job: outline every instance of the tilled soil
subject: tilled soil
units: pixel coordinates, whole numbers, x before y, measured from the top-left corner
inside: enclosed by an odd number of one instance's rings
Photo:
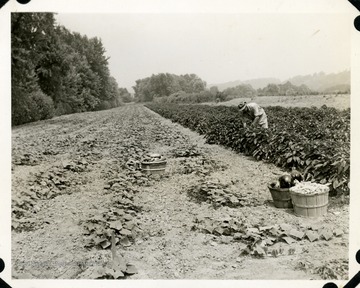
[[[219,146],[205,144],[203,137],[154,113],[141,105],[127,105],[112,110],[69,115],[13,128],[12,135],[13,155],[12,176],[13,214],[12,249],[13,277],[25,279],[81,279],[94,278],[93,269],[105,266],[113,261],[108,239],[96,241],[86,224],[105,225],[109,218],[100,218],[111,214],[115,208],[128,217],[115,232],[119,242],[116,247],[116,253],[122,256],[128,266],[136,267],[136,271],[127,270],[121,278],[135,279],[348,279],[349,208],[342,200],[331,198],[327,215],[314,219],[295,216],[293,210],[275,208],[266,184],[284,172],[276,166],[256,161]],[[129,160],[138,161],[148,152],[160,153],[167,158],[165,175],[148,176],[126,165]],[[214,187],[227,187],[232,198],[221,196],[193,197],[199,185]],[[288,235],[290,230],[300,233],[316,232],[319,237],[312,242],[305,236]],[[279,236],[269,235],[271,227]],[[226,233],[215,225],[220,225],[228,229]],[[209,223],[214,226],[210,229],[203,229]],[[237,226],[227,227],[235,221]]]

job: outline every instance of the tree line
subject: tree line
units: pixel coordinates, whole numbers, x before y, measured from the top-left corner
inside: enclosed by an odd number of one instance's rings
[[[135,92],[135,100],[139,102],[176,103],[197,103],[215,101],[227,101],[232,99],[241,97],[248,98],[252,98],[256,96],[285,96],[308,95],[315,95],[319,93],[311,90],[305,85],[296,86],[289,82],[281,84],[268,84],[266,87],[255,90],[250,84],[243,84],[220,91],[215,85],[207,89],[206,82],[194,74],[177,75],[168,73],[160,73],[146,78],[137,80],[136,84],[133,88]]]
[[[12,125],[16,125],[49,118],[58,115],[106,109],[122,105],[122,97],[126,98],[130,95],[125,88],[119,88],[115,78],[110,75],[108,64],[108,59],[105,55],[105,49],[100,39],[96,37],[90,38],[75,32],[71,32],[63,26],[55,24],[54,13],[11,13],[11,54],[12,108]]]
[[[155,100],[157,98],[170,96],[180,92],[187,94],[198,93],[205,91],[206,87],[206,82],[201,79],[201,78],[194,74],[177,75],[168,73],[160,73],[155,75],[141,79],[136,80],[136,84],[133,88],[135,92],[135,99],[140,102],[147,102]]]
[[[261,89],[260,87],[257,91],[258,96],[287,96],[306,95],[314,95],[319,93],[317,91],[313,91],[308,87],[304,84],[302,84],[299,86],[294,85],[289,81],[285,82],[287,83],[279,84],[269,84],[265,87]]]

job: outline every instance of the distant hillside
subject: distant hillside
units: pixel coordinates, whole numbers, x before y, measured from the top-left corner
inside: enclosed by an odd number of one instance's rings
[[[248,84],[252,86],[255,90],[262,89],[266,87],[270,84],[284,84],[288,82],[296,86],[306,85],[310,89],[313,91],[324,92],[328,93],[340,91],[350,91],[350,72],[351,71],[347,70],[339,73],[334,73],[326,74],[323,72],[315,73],[311,75],[302,75],[295,76],[286,80],[282,82],[276,78],[263,78],[247,80],[239,80],[218,84],[213,84],[208,86],[218,86],[219,91],[223,91],[228,88],[232,88],[244,84]]]
[[[315,93],[309,88],[306,85],[302,84],[298,86],[294,85],[290,82],[288,81],[282,84],[268,84],[265,88],[261,89],[258,89],[257,92],[258,96],[276,96],[295,95],[311,95]]]
[[[322,91],[325,93],[337,93],[335,92],[345,93],[350,92],[350,84],[340,84],[338,85],[332,86]]]
[[[243,84],[248,84],[252,86],[252,88],[257,89],[266,87],[269,83],[276,84],[280,84],[281,82],[279,79],[275,78],[257,78],[259,79],[244,80],[246,81],[239,80],[218,84],[212,84],[208,85],[209,87],[216,86],[218,87],[219,91],[223,91],[228,88],[232,88]]]
[[[342,71],[344,72],[327,74],[323,72],[317,73],[311,74],[313,75],[297,76],[293,77],[287,80],[288,81],[295,85],[300,85],[304,84],[313,90],[321,92],[330,92],[335,90],[340,87],[344,88],[345,86],[350,88],[350,71]]]

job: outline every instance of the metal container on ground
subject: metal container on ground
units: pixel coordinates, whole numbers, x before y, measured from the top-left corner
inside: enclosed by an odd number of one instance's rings
[[[165,171],[166,166],[167,162],[166,160],[158,160],[160,161],[148,162],[141,162],[141,170],[146,174],[155,174],[160,175],[164,173]]]
[[[295,187],[290,188],[290,193],[292,201],[294,207],[294,211],[296,215],[310,218],[314,218],[326,215],[329,201],[329,188],[324,185],[321,186],[325,186],[319,191],[309,194],[300,193],[296,191]]]
[[[269,185],[268,184],[268,188],[272,196],[273,201],[276,208],[292,208],[293,206],[290,195],[289,188],[274,188]]]

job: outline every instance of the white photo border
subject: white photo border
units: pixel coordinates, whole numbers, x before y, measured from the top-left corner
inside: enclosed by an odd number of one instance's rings
[[[340,13],[349,15],[349,21],[353,21],[360,13],[347,0],[305,0],[301,1],[283,0],[247,0],[243,1],[231,0],[109,0],[102,1],[96,0],[33,0],[25,5],[19,4],[16,0],[11,0],[0,9],[0,64],[1,78],[0,93],[1,97],[0,130],[0,145],[2,152],[0,171],[1,194],[0,203],[0,256],[5,262],[6,266],[0,277],[12,287],[88,287],[118,287],[120,283],[124,287],[161,287],[177,286],[196,287],[205,286],[209,288],[216,287],[259,287],[263,286],[272,287],[321,287],[329,281],[314,280],[304,281],[293,280],[289,281],[279,280],[264,281],[254,280],[195,280],[123,280],[119,282],[115,280],[17,280],[11,278],[11,118],[11,84],[10,19],[11,12],[46,12],[69,13],[199,13],[333,13]],[[360,114],[356,113],[360,106],[360,33],[352,24],[351,39],[351,98],[351,185],[350,215],[349,272],[349,279],[360,270],[360,264],[355,261],[355,254],[360,248],[360,193],[356,190],[360,188],[360,177],[356,177],[360,171],[359,151],[360,143]],[[334,281],[339,287],[345,285],[346,281]]]

